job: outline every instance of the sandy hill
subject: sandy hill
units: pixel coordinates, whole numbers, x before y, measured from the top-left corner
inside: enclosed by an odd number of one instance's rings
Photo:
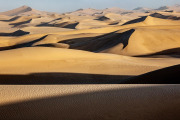
[[[127,80],[126,80],[123,82],[121,83],[128,84],[134,84],[132,83],[138,84],[136,83],[141,84],[150,84],[148,83],[155,84],[162,84],[166,83],[167,84],[180,83],[179,79],[180,79],[179,73],[178,72],[180,68],[180,65],[175,65],[177,66],[173,66],[165,68],[158,70],[145,74],[141,75],[137,77],[131,78]]]
[[[180,20],[180,13],[175,13],[161,12],[157,12],[150,15],[150,16],[163,19],[167,19],[176,20]]]
[[[136,12],[147,12],[153,9],[142,7],[138,7],[134,9],[132,9]]]
[[[68,14],[73,15],[82,16],[91,15],[92,16],[98,14],[102,14],[102,10],[92,9],[93,8],[89,8],[87,9],[80,9],[76,11],[68,13],[65,14]]]
[[[160,59],[155,62],[151,59],[147,59],[135,58],[117,55],[99,53],[95,53],[77,50],[64,49],[60,48],[37,47],[33,47],[29,48],[24,48],[13,50],[6,51],[2,51],[0,54],[3,57],[0,61],[1,65],[0,72],[2,74],[18,74],[41,73],[45,73],[50,72],[59,73],[57,72],[66,73],[76,73],[99,74],[105,74],[120,75],[133,76],[138,75],[169,66],[175,65],[179,63],[180,62],[179,58],[178,60],[172,58],[166,59]],[[6,69],[10,67],[12,68],[10,69]],[[12,64],[7,64],[10,63]],[[23,69],[26,68],[28,69]]]
[[[167,10],[171,7],[167,6],[162,6],[160,7],[154,10]]]
[[[23,6],[12,10],[0,13],[0,14],[5,15],[13,16],[16,15],[27,12],[34,10],[30,7],[28,6]]]
[[[5,12],[1,12],[0,15],[6,15],[10,16],[21,15],[22,17],[22,15],[26,16],[31,15],[47,15],[51,13],[49,12],[45,12],[37,10],[34,9],[28,6],[24,5],[24,6],[11,10]]]
[[[173,48],[179,48],[179,37],[180,37],[178,33],[180,29],[179,28],[173,29],[169,29],[168,32],[165,25],[164,28],[162,27],[158,29],[156,28],[147,28],[149,27],[143,28],[133,29],[134,32],[132,34],[131,32],[126,35],[130,36],[130,37],[126,39],[124,39],[124,42],[119,44],[116,46],[112,48],[105,52],[107,52],[119,54],[136,56],[139,55],[145,55],[159,52],[170,49],[168,50],[174,49],[174,51],[173,50],[170,52],[174,53],[173,52],[177,51]],[[174,36],[171,36],[172,35]]]
[[[180,5],[178,4],[171,6],[163,6],[157,9],[154,10],[167,11],[171,11],[180,12]]]
[[[110,13],[123,14],[131,13],[133,12],[129,10],[125,10],[117,7],[113,7],[111,8],[107,8],[103,10],[103,13]]]

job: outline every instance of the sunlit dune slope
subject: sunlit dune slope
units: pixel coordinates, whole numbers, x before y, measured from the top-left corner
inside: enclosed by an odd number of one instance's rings
[[[80,73],[85,73],[100,74],[133,75],[137,75],[141,74],[161,68],[173,65],[180,63],[180,60],[178,59],[171,58],[167,59],[150,59],[136,58],[117,55],[108,54],[104,54],[94,53],[76,50],[72,50],[57,48],[31,47],[33,48],[25,48],[14,50],[4,51],[0,52],[1,59],[0,61],[1,65],[0,72],[2,74],[26,74],[30,73],[53,72],[57,72]]]

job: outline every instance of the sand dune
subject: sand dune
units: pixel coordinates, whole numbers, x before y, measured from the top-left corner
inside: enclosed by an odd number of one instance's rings
[[[135,10],[133,11],[140,12],[147,12],[152,10],[153,9],[142,7],[138,7],[132,10]]]
[[[5,15],[11,15],[9,16],[17,15],[22,13],[27,12],[32,10],[33,9],[27,6],[23,6],[19,8],[18,8],[5,12],[0,13],[0,14]]]
[[[0,33],[0,36],[20,36],[24,35],[29,34],[29,32],[21,31],[23,30],[19,30],[17,31],[16,31],[12,33]]]
[[[168,84],[172,84],[176,83],[178,84],[180,83],[179,79],[180,77],[178,72],[180,68],[180,65],[175,65],[177,66],[174,66],[166,68],[151,72],[146,74],[131,78],[128,79],[123,82],[120,83],[129,84],[134,84],[132,83],[138,84],[136,83],[141,84],[166,84],[164,83]]]
[[[66,14],[74,15],[81,16],[92,15],[90,16],[97,14],[101,14],[102,12],[103,11],[99,10],[88,8],[90,9],[80,9],[76,11],[68,13]]]
[[[1,64],[0,73],[5,74],[26,74],[30,73],[49,72],[59,72],[82,73],[103,74],[126,75],[139,75],[147,72],[174,65],[180,63],[180,59],[170,58],[168,59],[164,58],[160,59],[152,58],[148,59],[128,57],[124,56],[117,55],[107,54],[94,53],[76,50],[72,50],[57,48],[32,47],[34,48],[25,48],[14,50],[5,51],[0,53],[0,54],[2,58],[0,61]],[[28,45],[30,44],[29,42]],[[12,64],[7,64],[10,63]]]
[[[103,10],[103,13],[110,13],[123,14],[131,13],[133,12],[129,10],[125,10],[117,7],[111,7],[113,8],[108,8]]]
[[[180,13],[176,13],[170,14],[166,12],[161,12],[157,13],[151,14],[152,17],[155,17],[165,19],[179,20],[180,20]]]
[[[28,6],[25,5],[23,6],[9,11],[3,12],[0,13],[0,15],[4,15],[13,16],[18,15],[22,16],[23,14],[23,16],[34,15],[46,15],[51,13],[49,12],[45,12],[36,10]]]
[[[22,30],[30,32],[30,34],[43,34],[54,33],[55,32],[56,33],[57,32],[70,31],[73,29],[62,28],[54,27],[25,27],[23,28],[22,29]]]
[[[180,12],[180,5],[178,4],[171,6],[163,6],[157,9],[154,10],[162,10],[167,11],[171,11],[171,10],[176,12]]]
[[[145,28],[140,28],[134,29],[134,31],[132,34],[130,33],[127,34],[131,34],[129,38],[125,39],[124,43],[121,43],[110,49],[105,51],[105,52],[118,54],[135,56],[140,55],[145,55],[154,53],[169,49],[176,48],[180,47],[179,44],[179,31],[180,29],[167,29],[157,28],[153,28],[143,27]]]

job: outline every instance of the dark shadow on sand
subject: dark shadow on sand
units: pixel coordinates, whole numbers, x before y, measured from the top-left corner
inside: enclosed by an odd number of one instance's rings
[[[71,23],[65,22],[64,22],[57,24],[51,24],[49,22],[43,23],[42,23],[36,26],[39,27],[54,27],[65,28],[72,29],[76,29],[76,26],[80,23],[78,22]]]
[[[143,17],[132,20],[129,21],[123,24],[124,25],[132,24],[137,23],[144,21],[147,17],[148,16],[143,16]]]
[[[145,55],[133,56],[136,57],[155,57],[162,56],[167,57],[165,56],[169,57],[167,56],[171,57],[180,58],[180,48],[172,48],[174,49],[169,49],[154,53]]]
[[[171,15],[165,15],[158,13],[154,13],[150,15],[150,16],[163,19],[169,19],[176,20],[180,20],[180,17],[175,16]]]
[[[121,82],[119,81],[129,78],[133,76],[119,75],[105,75],[91,74],[73,73],[31,73],[33,74],[23,75],[0,75],[0,84],[3,85],[7,84],[12,85],[25,85],[42,84],[40,85],[47,84],[116,84]]]
[[[178,65],[177,65],[165,68],[151,72],[138,76],[134,77],[131,78],[120,82],[122,83],[120,84],[180,84],[180,64]]]
[[[26,32],[22,30],[17,30],[17,31],[10,33],[0,33],[0,36],[21,36],[29,34],[31,32]]]
[[[108,49],[117,45],[121,43],[123,44],[123,48],[125,48],[128,44],[130,36],[132,35],[135,30],[133,29],[127,31],[122,33],[118,33],[114,32],[110,33],[95,37],[78,38],[72,39],[61,41],[58,43],[62,43],[70,45],[70,49],[75,49],[88,51],[93,52],[98,52],[102,51],[106,49]]]
[[[26,24],[31,22],[33,20],[32,19],[25,21],[16,23],[12,23],[8,25],[13,25],[13,27],[21,27],[22,26],[23,28],[23,24]]]
[[[17,20],[19,17],[20,19],[20,16],[16,16],[8,20],[0,20],[0,21],[5,22],[11,22]]]
[[[11,46],[5,47],[0,47],[0,51],[8,50],[15,49],[19,48],[30,47],[35,43],[40,41],[47,37],[47,36],[48,35],[44,36],[36,40],[35,40],[28,42],[24,43]]]
[[[180,84],[180,65],[176,65],[174,66],[158,70],[151,72],[138,76],[117,75],[105,75],[93,74],[73,73],[34,73],[26,75],[0,75],[0,84],[3,85],[38,85],[55,84],[53,85],[60,84],[68,85],[75,84]]]

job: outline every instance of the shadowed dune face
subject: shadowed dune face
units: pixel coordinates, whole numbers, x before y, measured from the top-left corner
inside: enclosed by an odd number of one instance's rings
[[[164,15],[159,13],[155,13],[150,15],[153,17],[155,17],[165,19],[169,19],[176,20],[180,20],[180,17],[179,16],[169,15]]]
[[[180,84],[180,74],[179,76],[180,65],[175,65],[177,66],[174,66],[162,69],[155,71],[142,75],[134,77],[135,76],[121,75],[102,75],[88,74],[68,73],[35,73],[27,75],[0,75],[0,85],[35,85],[42,84],[40,85],[47,84],[65,84],[69,85],[74,84]]]
[[[16,31],[12,33],[0,33],[0,36],[20,36],[29,34],[29,32],[21,31],[23,30],[20,30]]]
[[[38,42],[47,37],[48,36],[44,36],[38,39],[33,41],[27,42],[21,44],[17,44],[12,46],[4,47],[0,47],[0,51],[7,50],[15,49],[19,48],[30,47],[35,43]],[[16,34],[19,35],[21,34]],[[13,32],[13,34],[14,34],[14,33]]]
[[[133,20],[129,21],[123,24],[124,25],[126,25],[136,23],[144,21],[147,17],[148,16],[146,16]]]
[[[118,84],[122,81],[131,77],[133,76],[123,75],[103,75],[89,74],[71,73],[31,73],[33,74],[25,75],[0,75],[0,85],[43,85],[54,84],[52,85],[61,84],[69,85],[74,84]]]
[[[23,27],[23,24],[30,23],[32,19],[25,21],[16,23],[12,23],[9,25],[14,25],[14,27]]]
[[[100,17],[96,20],[104,21],[111,20],[105,16],[102,16]]]
[[[81,38],[69,40],[62,41],[59,43],[64,43],[69,44],[71,49],[77,49],[89,51],[96,52],[102,51],[109,48],[116,46],[116,45],[121,43],[123,44],[123,48],[125,48],[128,44],[128,40],[131,35],[134,31],[133,29],[128,31],[127,31],[123,33],[113,33],[107,34],[100,36],[92,38]]]
[[[20,19],[20,16],[16,16],[8,20],[0,20],[6,22],[11,22],[17,20],[19,17]]]
[[[162,56],[167,57],[165,56],[175,57],[179,58],[180,56],[180,48],[175,48],[173,49],[169,49],[161,51],[156,53],[144,55],[136,56],[137,57],[156,57],[161,56],[164,57]]]
[[[129,79],[124,81],[125,82],[120,82],[126,84],[179,84],[180,82],[180,74],[179,76],[180,65],[178,65],[170,67],[155,71],[139,76],[132,78]]]
[[[79,23],[77,22],[62,22],[64,23],[54,24],[43,23],[39,25],[36,26],[43,26],[56,27],[67,28],[71,29],[75,29],[76,27]]]

